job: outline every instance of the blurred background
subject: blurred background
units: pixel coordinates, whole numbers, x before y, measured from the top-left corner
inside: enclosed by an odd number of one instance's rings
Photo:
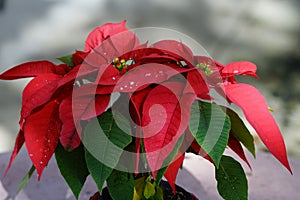
[[[83,50],[85,38],[92,29],[104,23],[111,22],[117,22],[127,19],[128,28],[150,27],[163,27],[173,29],[186,34],[198,41],[208,52],[213,58],[225,64],[232,61],[243,60],[250,60],[259,66],[258,72],[260,79],[254,83],[266,97],[270,105],[275,111],[274,115],[281,128],[286,142],[289,155],[300,158],[300,41],[300,0],[229,0],[225,1],[193,0],[45,0],[0,0],[0,73],[20,63],[32,60],[51,59],[72,53],[76,49]],[[19,113],[21,105],[21,92],[28,80],[19,80],[15,81],[0,81],[0,152],[8,151],[12,149],[18,128]],[[241,81],[250,82],[250,78],[242,78]]]

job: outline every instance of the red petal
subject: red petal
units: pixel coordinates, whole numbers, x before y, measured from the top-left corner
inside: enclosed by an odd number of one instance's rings
[[[93,118],[102,114],[106,109],[110,101],[110,95],[96,95],[96,96],[92,98],[91,97],[87,97],[90,99],[90,103],[88,104],[86,109],[85,110],[85,111],[81,117],[81,120],[87,120]]]
[[[62,122],[62,126],[59,138],[61,143],[64,148],[70,151],[71,151],[76,148],[80,145],[81,141],[75,127],[75,124],[73,119],[72,104],[71,97],[64,99],[61,103],[59,109],[59,115]]]
[[[8,166],[5,172],[5,176],[6,175],[12,164],[15,158],[23,145],[25,141],[24,135],[23,131],[20,130],[17,136],[15,143],[14,149],[11,156]]]
[[[286,154],[286,150],[283,138],[275,120],[268,110],[268,106],[266,102],[264,97],[260,94],[258,90],[252,86],[245,84],[233,84],[229,85],[225,85],[225,89],[228,99],[240,107],[243,111],[248,121],[253,127],[263,142],[273,155],[291,172],[291,169]]]
[[[64,95],[64,91],[57,91],[63,87],[67,87],[75,82],[75,78],[80,78],[88,75],[94,72],[97,72],[97,69],[88,65],[80,65],[75,68],[65,75],[64,77],[52,74],[44,74],[39,76],[32,80],[31,84],[27,86],[23,93],[25,97],[26,101],[23,101],[21,115],[22,116],[20,124],[23,124],[22,120],[30,115],[33,110],[47,103],[52,99],[54,94],[58,95],[57,97]],[[33,84],[37,84],[36,86]]]
[[[61,76],[53,74],[43,74],[38,76],[29,82],[23,91],[21,117],[20,124],[22,128],[23,120],[24,119],[29,116],[32,111],[36,108],[44,104],[51,99],[52,96],[57,87],[57,82],[55,81],[61,78]]]
[[[93,83],[89,83],[82,85],[74,90],[74,94],[79,97],[80,96],[87,96],[96,95],[111,94],[114,90],[115,85],[107,85],[109,86],[103,85],[96,85]]]
[[[59,115],[58,108],[59,106],[54,100],[43,107],[40,111],[33,114],[28,117],[24,125],[24,134],[26,146],[31,160],[33,164],[37,170],[38,174],[38,179],[40,180],[43,171],[45,167],[46,167],[54,152],[58,143],[59,135],[60,131],[61,123],[59,119]]]
[[[257,68],[256,65],[250,62],[245,61],[241,61],[239,62],[232,62],[226,65],[222,70],[222,76],[225,77],[229,77],[237,75],[247,75],[252,76],[256,78],[258,78],[257,74],[256,76],[256,72]]]
[[[34,77],[38,75],[50,73],[55,73],[56,71],[55,69],[56,65],[48,61],[35,61],[33,62],[29,62],[16,66],[0,75],[0,79],[6,80],[10,80],[29,77]]]
[[[189,66],[193,66],[193,54],[191,50],[184,44],[175,40],[162,40],[158,42],[153,44],[152,47],[160,50],[175,57],[180,59],[181,60],[187,61],[187,63]]]
[[[170,154],[179,138],[184,132],[188,125],[190,114],[190,107],[194,99],[194,95],[186,95],[182,96],[182,92],[184,88],[184,85],[178,82],[169,82],[158,86],[150,92],[145,101],[143,107],[143,117],[142,119],[143,123],[144,143],[147,159],[154,178],[156,177],[156,171],[161,168],[164,161],[169,154]]]
[[[85,51],[89,51],[95,48],[101,44],[104,40],[111,36],[119,33],[128,30],[126,27],[126,20],[121,21],[123,22],[117,23],[108,23],[98,27],[91,32],[87,38],[85,47]]]
[[[196,94],[198,98],[210,100],[211,98],[209,95],[209,87],[204,77],[205,77],[202,71],[198,70],[194,70],[189,72],[188,71],[187,80],[188,84],[186,85],[189,87],[191,86],[192,88],[185,90],[191,91]]]
[[[250,169],[252,169],[250,164],[247,159],[244,153],[244,151],[239,141],[231,134],[230,135],[228,142],[228,147],[229,147],[248,165]]]
[[[175,195],[176,193],[176,187],[175,185],[176,179],[179,169],[182,165],[185,155],[184,153],[179,152],[179,154],[175,157],[174,161],[170,164],[166,171],[164,175],[167,180],[169,183]]]
[[[138,173],[139,171],[139,163],[141,154],[140,153],[141,144],[140,143],[142,136],[142,131],[141,127],[142,119],[142,107],[145,100],[151,90],[149,89],[151,88],[146,88],[146,89],[133,93],[130,97],[131,102],[132,104],[130,106],[130,114],[132,117],[133,122],[136,123],[136,131],[135,135],[136,139],[136,161],[135,159],[136,164],[136,168],[135,172]]]
[[[77,51],[72,55],[72,59],[75,66],[82,64],[86,58],[89,54],[89,52]]]
[[[65,85],[69,83],[72,83],[72,85],[75,81],[77,79],[90,75],[90,74],[98,72],[98,69],[89,65],[83,64],[81,65],[79,65],[74,68],[62,78],[58,81],[58,87],[64,86]]]

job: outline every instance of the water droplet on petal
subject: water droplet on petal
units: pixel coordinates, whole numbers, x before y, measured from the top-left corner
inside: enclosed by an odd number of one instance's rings
[[[132,81],[131,80],[130,85],[134,85],[134,83],[136,82]]]
[[[44,162],[40,161],[40,164],[43,165],[43,163]]]
[[[151,73],[147,73],[146,72],[145,77],[147,77],[151,76]]]
[[[50,143],[51,141],[49,138],[47,142]]]
[[[116,77],[112,77],[112,80],[116,80]]]
[[[234,73],[239,73],[239,70],[234,70]]]
[[[33,157],[33,154],[29,154],[30,157]]]
[[[120,90],[123,90],[125,88],[121,87],[120,86]]]

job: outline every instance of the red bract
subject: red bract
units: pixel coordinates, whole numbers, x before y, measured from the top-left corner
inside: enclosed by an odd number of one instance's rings
[[[0,75],[0,79],[5,80],[12,80],[22,78],[31,77],[35,77],[42,74],[52,73],[53,74],[62,75],[66,73],[66,72],[70,70],[68,66],[66,65],[56,65],[48,61],[32,61],[34,62],[29,62],[22,64],[19,65],[7,71]]]
[[[258,78],[257,74],[256,76],[256,72],[257,68],[256,65],[250,62],[245,61],[242,61],[238,62],[233,62],[228,64],[223,68],[221,72],[223,77],[225,78],[230,77],[237,75],[245,75],[252,76],[256,78]]]
[[[230,84],[225,86],[226,94],[229,100],[239,106],[243,111],[247,119],[256,131],[265,145],[276,158],[291,172],[291,169],[288,162],[284,142],[280,130],[275,121],[273,117],[269,111],[268,106],[263,96],[259,93],[257,89],[252,86],[245,84]]]
[[[79,146],[81,142],[76,129],[75,124],[73,117],[72,102],[71,96],[66,98],[61,102],[59,109],[59,116],[62,122],[61,133],[59,138],[61,143],[67,150],[71,151]]]
[[[144,143],[147,159],[154,178],[156,177],[155,171],[162,167],[163,162],[173,149],[177,141],[184,132],[187,127],[189,119],[190,107],[194,99],[194,95],[187,94],[183,94],[184,86],[182,83],[174,82],[169,82],[158,86],[149,93],[143,105],[143,115],[142,119],[144,139]],[[160,100],[165,99],[165,102]]]
[[[182,166],[185,155],[185,153],[179,152],[175,159],[175,161],[173,161],[167,169],[164,175],[165,177],[168,181],[172,189],[174,194],[176,194],[176,190],[175,185],[176,178],[179,170]]]
[[[238,140],[231,134],[230,135],[228,142],[228,147],[230,148],[247,164],[250,169],[252,169],[250,164],[247,159],[244,152],[243,148]]]
[[[38,112],[31,115],[26,119],[26,123],[24,125],[24,134],[26,146],[31,160],[32,160],[33,164],[37,170],[40,179],[44,168],[46,167],[55,150],[58,143],[59,133],[60,133],[61,121],[59,120],[59,116],[58,109],[59,105],[57,101],[51,101],[46,105]]]
[[[126,31],[128,31],[128,30],[125,25],[126,21],[125,19],[124,21],[123,21],[119,23],[108,23],[96,28],[91,32],[87,38],[85,46],[85,51],[89,51],[95,48],[101,44],[104,41],[113,35]]]

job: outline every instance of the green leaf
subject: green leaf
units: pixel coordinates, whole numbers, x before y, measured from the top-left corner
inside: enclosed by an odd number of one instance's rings
[[[72,191],[77,200],[78,198],[80,193],[88,175],[89,175],[89,172],[87,168],[85,160],[84,149],[82,145],[70,152],[65,150],[61,144],[59,144],[56,149],[55,154],[56,161],[62,175]]]
[[[191,111],[191,115],[189,125],[190,130],[192,134],[198,143],[203,149],[212,159],[217,167],[219,166],[219,163],[228,142],[230,127],[231,126],[229,117],[223,111],[220,106],[216,105],[217,104],[196,101],[192,104]]]
[[[72,58],[72,54],[70,55],[68,55],[58,58],[57,59],[66,64],[72,68],[74,67],[73,59]]]
[[[217,188],[220,195],[226,200],[247,200],[248,198],[248,185],[247,181],[246,176],[242,167],[239,163],[232,158],[227,156],[223,156],[221,160],[219,168],[215,170],[215,177],[218,183],[217,184]]]
[[[135,180],[134,181],[134,195],[133,200],[141,200],[143,197],[143,190],[146,183],[145,181],[146,177],[144,176],[143,176]]]
[[[236,113],[232,110],[228,108],[226,108],[226,112],[229,117],[230,117],[231,123],[231,132],[235,137],[238,140],[251,152],[254,157],[255,157],[255,148],[254,141],[253,137],[245,125],[243,121],[238,115],[237,113]]]
[[[28,172],[25,176],[21,181],[18,186],[18,189],[17,194],[19,193],[28,182],[32,175],[35,170],[35,168],[32,164],[32,166]]]
[[[109,192],[111,196],[114,200],[133,199],[134,193],[134,179],[133,174],[123,171],[113,170],[108,179],[107,180],[107,185]]]
[[[159,185],[162,178],[168,167],[173,160],[177,154],[183,142],[185,135],[184,133],[178,140],[174,148],[167,158],[164,161],[163,166],[166,166],[158,170],[156,177],[155,183],[157,184],[155,185]]]
[[[151,181],[146,180],[146,184],[145,185],[143,194],[146,199],[148,199],[153,196],[154,196],[156,192],[155,187],[153,183],[151,183]]]
[[[113,115],[111,111],[108,111],[99,116],[97,121],[97,119],[92,119],[87,125],[84,131],[83,142],[85,146],[85,150],[86,160],[87,166],[90,173],[96,183],[99,190],[101,192],[105,180],[109,177],[113,170],[117,165],[124,148],[131,143],[132,139],[131,133],[126,133],[118,127],[116,123]]]
[[[156,191],[155,195],[150,199],[154,200],[164,200],[164,197],[163,190],[160,186],[156,186]]]

